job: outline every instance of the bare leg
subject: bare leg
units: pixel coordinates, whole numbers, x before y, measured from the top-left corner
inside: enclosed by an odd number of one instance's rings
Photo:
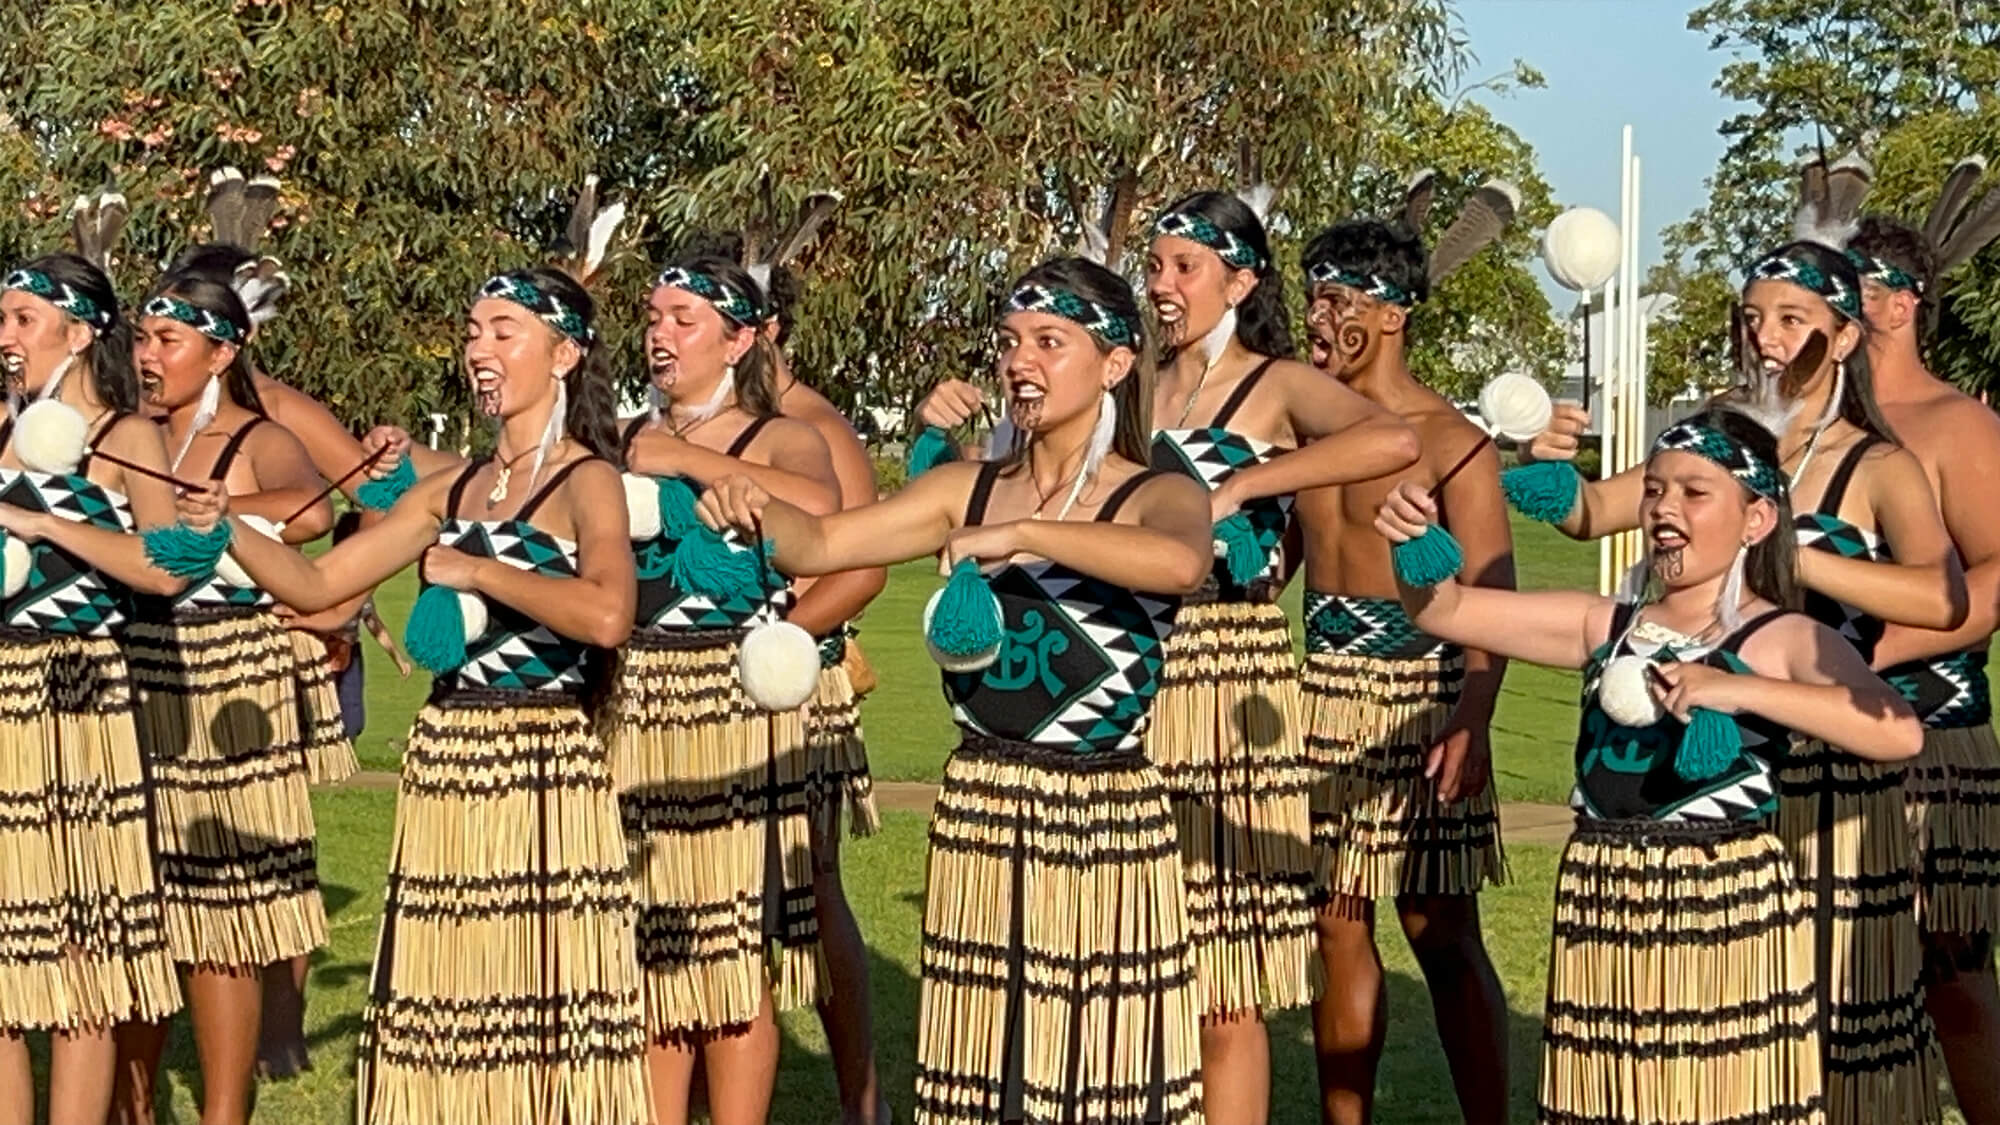
[[[649,1043],[646,1056],[654,1115],[654,1125],[686,1125],[690,1118],[689,1108],[690,1090],[696,1062],[696,1043],[691,1037],[672,1035]]]
[[[844,892],[839,869],[839,816],[815,816],[813,847],[815,909],[819,939],[826,962],[830,987],[816,1008],[829,1043],[839,1092],[842,1125],[879,1125],[878,1112],[883,1100],[878,1083],[872,1040],[872,1009],[866,947]]]
[[[155,1023],[126,1023],[113,1030],[117,1054],[112,1118],[113,1125],[153,1125],[157,1075],[166,1044],[170,1025],[166,1020]]]
[[[0,1125],[35,1125],[35,1100],[30,1055],[25,1037],[19,1029],[0,1030]]]
[[[262,976],[262,1004],[261,1033],[258,1048],[258,1070],[267,1077],[280,1078],[290,1077],[311,1068],[303,1025],[306,980],[310,962],[309,956],[303,955],[265,967]]]
[[[1327,982],[1324,994],[1315,1005],[1313,1025],[1320,1091],[1321,1119],[1325,1125],[1363,1125],[1371,1120],[1376,1079],[1386,1037],[1387,1005],[1384,972],[1375,941],[1373,902],[1349,896],[1337,896],[1317,913],[1318,947]]]
[[[1925,1004],[1938,1032],[1956,1101],[1969,1125],[2000,1125],[2000,991],[1990,957],[1980,970],[1960,970],[1957,974],[1927,983]]]
[[[1268,1119],[1270,1096],[1270,1055],[1268,1031],[1260,1015],[1254,1008],[1239,1012],[1204,1018],[1201,1031],[1201,1050],[1203,1093],[1206,1119],[1211,1122],[1228,1122],[1234,1125],[1265,1125]]]
[[[1398,907],[1404,931],[1427,983],[1440,1036],[1464,1120],[1472,1125],[1496,1125],[1506,1120],[1508,1101],[1507,1008],[1503,991],[1481,938],[1477,898],[1471,895],[1399,897]]]
[[[763,1125],[767,1121],[774,1090],[780,1047],[772,999],[767,992],[758,1016],[751,1023],[703,1036],[702,1047],[712,1125]]]
[[[117,1047],[109,1027],[93,1031],[51,1035],[49,1104],[48,1125],[102,1125],[110,1111],[113,1081],[117,1058]]]
[[[188,997],[203,1085],[201,1125],[248,1125],[262,1002],[262,970],[249,966],[222,967],[197,966],[188,977]]]

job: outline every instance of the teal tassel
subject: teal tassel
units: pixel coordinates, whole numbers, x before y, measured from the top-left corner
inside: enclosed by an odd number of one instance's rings
[[[717,603],[739,596],[754,596],[762,582],[765,568],[754,552],[731,549],[720,533],[703,526],[698,526],[678,542],[671,561],[671,574],[674,585],[683,591]]]
[[[465,623],[457,591],[443,586],[433,585],[425,588],[415,602],[405,628],[404,647],[412,660],[437,676],[454,672],[465,664],[468,658],[466,647]]]
[[[658,491],[663,533],[670,540],[684,540],[702,526],[696,513],[697,497],[687,482],[680,477],[663,477],[658,480]]]
[[[938,465],[958,459],[958,451],[953,443],[947,430],[936,426],[929,426],[924,428],[911,443],[907,453],[906,466],[906,479],[913,480]]]
[[[1431,587],[1457,574],[1463,563],[1462,550],[1453,536],[1442,526],[1430,525],[1422,535],[1395,545],[1392,551],[1393,562],[1399,579],[1409,586],[1421,588]]]
[[[417,482],[416,470],[408,455],[400,459],[395,467],[386,477],[365,481],[356,490],[356,500],[361,507],[374,511],[387,511]]]
[[[143,548],[148,562],[176,578],[194,580],[205,579],[212,574],[231,543],[231,524],[223,519],[206,532],[197,532],[183,523],[151,529],[142,533]]]
[[[1691,718],[1684,731],[1674,760],[1675,772],[1685,781],[1703,781],[1719,775],[1736,761],[1743,749],[1740,730],[1735,721],[1728,716],[1712,710],[1697,707],[1693,709]]]
[[[1267,556],[1246,513],[1238,512],[1216,523],[1213,530],[1215,539],[1223,544],[1223,559],[1231,581],[1238,586],[1246,586],[1257,578],[1267,564]]]
[[[1000,604],[973,559],[961,559],[954,568],[932,615],[928,632],[928,640],[938,650],[954,657],[970,657],[997,649],[1002,642],[1004,624]]]
[[[1568,518],[1578,502],[1582,478],[1571,463],[1559,461],[1523,465],[1502,474],[1501,485],[1508,502],[1523,515],[1546,524],[1557,524]]]

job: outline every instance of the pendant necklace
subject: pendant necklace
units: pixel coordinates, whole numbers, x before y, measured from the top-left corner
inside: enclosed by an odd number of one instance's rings
[[[508,497],[513,467],[523,459],[537,450],[531,448],[504,462],[497,470],[494,485],[487,497],[487,506],[489,510]]]

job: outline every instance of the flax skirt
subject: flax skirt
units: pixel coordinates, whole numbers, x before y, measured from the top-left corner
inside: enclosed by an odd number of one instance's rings
[[[1580,821],[1559,864],[1537,1119],[1545,1125],[1772,1125],[1823,1121],[1816,995],[1807,903],[1781,842],[1759,825]]]
[[[653,1037],[745,1024],[757,1016],[768,991],[780,1012],[817,1003],[824,980],[815,919],[803,711],[763,712],[742,693],[736,673],[740,631],[637,632],[624,652],[606,718],[611,730],[611,767],[626,835],[639,855],[638,955],[642,968],[647,1033]]]
[[[1085,756],[974,736],[949,761],[932,821],[921,957],[922,980],[917,1059],[917,1121],[933,1125],[1175,1123],[1199,1122],[1199,1015],[1180,861],[1169,802],[1158,773],[1137,754]]]
[[[162,1020],[180,1006],[180,991],[166,946],[162,905],[149,839],[146,784],[133,719],[125,658],[114,640],[8,630],[0,635],[0,1028],[91,1031],[125,1020]]]
[[[1823,1036],[1827,1120],[1834,1125],[1932,1122],[1940,1118],[1937,1084],[1941,1064],[1922,992],[1923,958],[1914,909],[1916,890],[1901,767],[1869,763],[1809,740],[1795,740],[1779,771],[1780,801],[1774,828],[1792,856],[1798,880],[1812,910],[1816,975],[1827,989],[1827,1026]]]
[[[363,1125],[643,1125],[652,1120],[644,1069],[633,885],[603,745],[583,704],[555,692],[437,695],[418,713],[404,757],[384,914],[358,1053],[359,1122]]]
[[[1929,970],[1935,975],[1991,970],[1996,932],[2000,932],[2000,745],[1989,722],[1975,725],[1928,728],[1922,753],[1911,766],[1906,786],[1906,806],[1915,840],[1919,922],[1929,947]]]
[[[1323,978],[1314,949],[1315,867],[1310,837],[1309,794],[1313,778],[1302,741],[1302,708],[1290,629],[1281,608],[1261,603],[1184,604],[1168,643],[1145,751],[1166,782],[1182,853],[1202,1012],[1206,1017],[1255,1009],[1280,1010],[1311,1003]]]
[[[819,839],[829,839],[838,833],[844,811],[854,836],[872,835],[880,830],[880,819],[873,793],[865,744],[861,729],[860,701],[854,693],[848,670],[837,661],[822,666],[817,692],[806,708],[805,731],[810,756],[808,766],[808,803]]]
[[[310,783],[315,785],[336,784],[358,772],[359,766],[352,743],[347,736],[336,683],[326,642],[320,635],[292,628],[288,633],[298,664],[298,696],[301,712],[299,720]]]
[[[191,612],[168,623],[136,621],[127,629],[127,652],[137,699],[139,743],[154,780],[156,848],[165,903],[168,947],[175,962],[211,966],[261,966],[313,951],[328,939],[317,877],[315,831],[301,729],[297,654],[286,631],[268,611]]]
[[[1387,895],[1468,895],[1505,877],[1495,793],[1490,777],[1479,794],[1445,803],[1425,775],[1425,754],[1445,729],[1458,700],[1463,680],[1463,656],[1454,648],[1446,655],[1405,659],[1329,653],[1308,654],[1302,675],[1308,750],[1322,772],[1313,794],[1313,834],[1329,894],[1370,900]]]

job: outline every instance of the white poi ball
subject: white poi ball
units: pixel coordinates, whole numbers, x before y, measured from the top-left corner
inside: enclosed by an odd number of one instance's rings
[[[72,474],[83,458],[88,438],[88,423],[79,411],[55,399],[36,401],[22,410],[15,427],[14,444],[22,464],[31,470],[56,475]]]
[[[1546,389],[1531,377],[1520,373],[1505,373],[1489,381],[1480,393],[1478,404],[1482,418],[1493,431],[1515,441],[1529,441],[1548,429],[1554,405]]]
[[[923,627],[927,648],[932,659],[947,671],[955,673],[967,673],[980,671],[992,665],[998,658],[1005,639],[988,649],[964,657],[944,652],[930,641],[930,626],[938,603],[944,591],[940,589],[932,595],[926,605],[923,615]]]
[[[28,544],[17,536],[8,535],[0,552],[4,557],[0,562],[0,567],[4,567],[4,574],[0,574],[0,596],[11,598],[19,594],[26,585],[32,565],[31,552]]]
[[[1562,286],[1576,292],[1600,289],[1617,270],[1622,256],[1621,235],[1617,224],[1604,212],[1588,207],[1576,207],[1563,212],[1548,226],[1543,239],[1542,256],[1551,276]]]
[[[1648,672],[1650,662],[1642,657],[1624,654],[1607,663],[1600,676],[1598,687],[1599,704],[1606,715],[1621,726],[1635,728],[1649,727],[1659,722],[1664,713],[1651,691]]]
[[[642,542],[653,539],[661,533],[663,525],[659,504],[659,485],[652,477],[625,472],[622,477],[628,514],[629,536],[633,542]]]
[[[241,588],[254,588],[257,584],[231,553],[225,553],[216,566],[216,577],[225,584]],[[274,523],[263,517],[250,514],[240,514],[239,518],[244,525],[256,532],[274,540],[280,537]]]
[[[486,632],[490,623],[490,612],[485,600],[473,592],[459,591],[458,596],[459,605],[464,625],[464,635],[468,642],[478,638]]]
[[[745,694],[762,709],[774,712],[790,711],[803,705],[817,690],[821,666],[818,645],[807,631],[791,622],[771,622],[752,629],[739,646],[738,673]]]

